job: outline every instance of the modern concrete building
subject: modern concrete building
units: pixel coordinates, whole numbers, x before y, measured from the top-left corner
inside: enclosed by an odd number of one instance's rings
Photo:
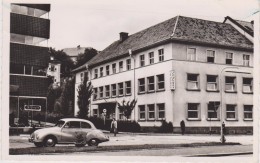
[[[23,116],[33,116],[32,110],[34,110],[34,115],[46,112],[47,99],[46,99],[48,87],[51,83],[51,79],[46,76],[46,73],[50,57],[47,46],[47,43],[50,36],[50,22],[49,18],[50,4],[11,4],[10,27],[10,98],[10,119],[10,123],[16,122]]]
[[[76,75],[76,88],[81,83],[83,75],[87,72],[94,88],[94,92],[90,109],[90,116],[101,116],[104,108],[107,110],[106,117],[111,118],[121,119],[125,117],[119,111],[117,107],[117,102],[128,101],[133,99],[137,99],[137,103],[135,108],[132,113],[131,119],[137,121],[141,126],[143,130],[161,126],[162,119],[173,123],[174,132],[180,132],[180,121],[184,119],[187,133],[207,133],[211,130],[219,133],[221,123],[224,121],[228,133],[252,133],[253,127],[253,43],[230,24],[204,20],[188,17],[178,16],[131,35],[121,31],[119,40],[114,42],[102,51],[95,57],[79,69],[75,69]],[[75,100],[75,114],[77,111],[77,100]],[[77,97],[77,90],[74,95]]]

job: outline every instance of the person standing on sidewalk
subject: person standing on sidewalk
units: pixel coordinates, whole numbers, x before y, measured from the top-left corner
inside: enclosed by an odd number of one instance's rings
[[[116,136],[117,130],[117,122],[114,117],[113,120],[111,123],[111,129],[114,133],[114,136]]]
[[[182,134],[183,135],[184,135],[185,129],[185,122],[182,120],[180,123]]]

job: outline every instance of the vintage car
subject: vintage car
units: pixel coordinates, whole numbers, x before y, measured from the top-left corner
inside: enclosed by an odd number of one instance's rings
[[[102,142],[109,141],[109,137],[107,136],[101,131],[97,129],[96,128],[93,123],[87,120],[75,118],[65,118],[60,120],[59,120],[55,126],[34,131],[30,136],[29,141],[35,144],[35,146],[40,147],[44,146],[47,147],[52,147],[56,145],[57,144],[74,144],[77,146],[84,146],[87,144],[90,146],[96,146],[100,143]]]

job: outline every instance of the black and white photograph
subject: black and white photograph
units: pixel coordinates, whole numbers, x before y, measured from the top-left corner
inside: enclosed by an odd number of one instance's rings
[[[10,161],[56,161],[146,162],[259,162],[259,135],[260,73],[259,22],[259,0],[253,0],[142,0],[11,0],[2,0],[2,11],[1,80],[1,146],[1,160]]]

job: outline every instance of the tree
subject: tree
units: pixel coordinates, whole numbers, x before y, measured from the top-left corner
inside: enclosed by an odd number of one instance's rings
[[[95,56],[96,56],[98,52],[97,51],[96,49],[92,48],[86,48],[84,52],[84,53],[79,54],[77,57],[76,67],[78,67],[84,64],[94,57]]]
[[[133,110],[134,109],[137,102],[137,100],[135,99],[131,100],[133,101],[129,101],[126,103],[124,99],[122,103],[123,104],[118,103],[118,108],[122,113],[123,111],[124,116],[128,119],[129,119]]]
[[[88,115],[89,108],[91,96],[93,92],[93,87],[90,81],[88,81],[88,79],[86,75],[85,74],[83,82],[79,85],[77,90],[78,92],[78,99],[77,103],[79,108],[78,115],[76,115],[80,118],[85,119],[89,116]]]
[[[60,95],[61,97],[62,90],[60,86],[53,87],[53,84],[52,84],[48,87],[47,98],[47,109],[49,112],[53,112],[54,110],[54,106],[57,99],[59,99]]]
[[[55,50],[54,48],[50,48],[50,50],[49,51],[52,56],[57,60],[61,62],[61,75],[62,73],[64,77],[68,77],[71,76],[71,70],[75,67],[74,63],[71,59],[66,53],[61,50]]]

